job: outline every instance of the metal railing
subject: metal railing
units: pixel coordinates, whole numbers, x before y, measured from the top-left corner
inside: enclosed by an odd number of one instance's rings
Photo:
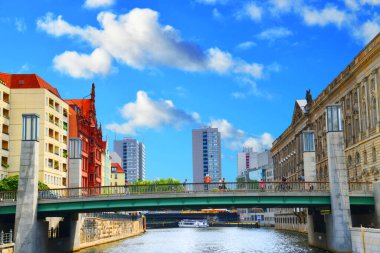
[[[13,233],[12,229],[7,233],[6,233],[3,231],[0,232],[0,245],[2,245],[11,243],[15,242],[13,240]]]
[[[206,184],[207,183],[154,184],[146,185],[136,184],[125,186],[110,186],[54,189],[39,191],[38,196],[39,199],[52,199],[71,198],[94,197],[121,196],[129,195],[152,194],[187,193],[202,193],[219,194],[235,192],[240,192],[277,193],[280,195],[286,192],[324,192],[328,193],[330,189],[328,182],[304,182],[300,181],[294,182],[287,182],[228,182],[224,183],[214,182]],[[373,187],[372,182],[349,182],[349,191],[352,193],[369,193],[373,192]],[[0,201],[16,201],[16,192],[0,192]]]

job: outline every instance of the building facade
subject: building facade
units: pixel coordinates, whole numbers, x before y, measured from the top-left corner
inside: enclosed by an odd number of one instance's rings
[[[95,105],[95,86],[93,83],[91,93],[89,99],[75,99],[65,100],[70,107],[69,110],[69,121],[70,125],[69,138],[81,138],[82,142],[82,187],[96,187],[101,186],[102,180],[102,165],[101,156],[103,152],[102,141],[102,130],[101,126],[98,126]]]
[[[110,179],[111,186],[124,186],[125,184],[125,173],[123,169],[120,165],[121,164],[116,163],[112,163],[111,166],[111,181]]]
[[[140,180],[145,180],[145,145],[133,138],[125,138],[122,140],[114,140],[114,151],[120,158],[122,167],[125,173],[125,180],[129,182],[135,182]]]
[[[314,101],[309,90],[305,99],[295,101],[291,124],[274,142],[272,148],[274,168],[274,179],[279,181],[282,177],[286,177],[288,181],[295,181],[305,178],[305,170],[312,169],[317,181],[329,181],[327,153],[326,130],[326,120],[325,109],[328,104],[340,104],[342,108],[343,125],[346,164],[349,181],[374,181],[380,179],[380,161],[379,157],[380,143],[380,127],[379,122],[380,76],[379,70],[380,64],[380,35],[378,34],[348,65],[319,95]],[[315,168],[304,168],[304,141],[302,136],[305,131],[312,131],[314,134]],[[286,217],[285,221],[293,217]]]
[[[101,185],[104,186],[110,186],[111,184],[110,179],[111,181],[111,166],[112,160],[111,162],[111,157],[108,146],[108,140],[104,141],[102,141],[102,145],[103,151],[101,157],[102,166],[101,173],[102,180],[101,181]]]
[[[300,176],[304,176],[303,159],[303,147],[302,132],[306,130],[312,130],[314,134],[316,161],[316,173],[318,181],[328,181],[328,174],[325,107],[330,104],[341,104],[344,127],[346,165],[350,181],[373,181],[379,179],[380,163],[378,156],[380,146],[379,109],[380,84],[379,80],[380,54],[380,37],[378,34],[354,59],[322,92],[315,100],[298,100],[295,105],[292,122],[282,135],[274,141],[272,148],[275,172],[275,179],[279,179],[284,176],[291,180],[296,180]]]
[[[38,114],[40,118],[39,129],[39,181],[43,182],[51,188],[58,188],[67,187],[68,183],[68,105],[60,96],[57,90],[36,74],[14,74],[0,73],[0,90],[1,94],[0,111],[1,116],[0,121],[1,140],[2,148],[0,152],[1,156],[1,161],[0,178],[19,174],[21,147],[22,121],[22,114]]]
[[[192,141],[193,175],[193,182],[204,182],[204,177],[208,174],[212,179],[212,181],[217,182],[222,176],[221,149],[221,137],[220,133],[217,128],[205,128],[203,129],[196,129],[192,130]]]
[[[243,147],[243,148],[242,152],[239,152],[238,155],[237,163],[238,177],[243,176],[246,171],[251,168],[257,167],[257,152],[253,152],[253,149],[249,147]]]

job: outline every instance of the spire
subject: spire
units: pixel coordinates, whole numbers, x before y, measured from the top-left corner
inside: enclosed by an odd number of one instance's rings
[[[91,100],[94,100],[95,98],[95,85],[96,84],[92,83],[91,98]]]

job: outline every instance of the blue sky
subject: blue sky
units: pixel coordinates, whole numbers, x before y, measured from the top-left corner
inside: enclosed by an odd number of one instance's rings
[[[290,0],[257,1],[231,0],[163,0],[159,1],[135,0],[78,0],[0,1],[0,29],[3,35],[0,41],[1,71],[12,73],[36,73],[58,89],[63,98],[80,98],[89,94],[92,81],[96,84],[96,97],[97,115],[109,140],[126,136],[133,136],[145,143],[147,156],[147,175],[149,179],[172,177],[179,179],[192,178],[191,129],[206,126],[219,127],[222,133],[222,161],[223,173],[227,180],[234,180],[236,176],[236,155],[243,145],[252,146],[257,152],[270,147],[272,142],[290,123],[295,100],[305,98],[305,89],[311,89],[314,98],[334,79],[363,47],[370,40],[380,31],[379,0],[304,1]]]

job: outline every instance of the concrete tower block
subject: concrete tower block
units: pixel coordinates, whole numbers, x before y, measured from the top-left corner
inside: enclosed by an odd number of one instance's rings
[[[16,215],[15,222],[15,253],[29,253],[42,252],[39,245],[37,236],[38,232],[37,217],[38,187],[39,151],[39,142],[35,141],[22,141],[21,148],[21,158],[19,180],[17,195]]]

